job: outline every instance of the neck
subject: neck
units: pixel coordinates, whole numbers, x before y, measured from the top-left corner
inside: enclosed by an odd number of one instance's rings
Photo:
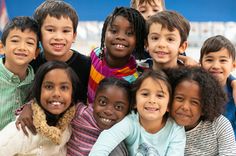
[[[165,117],[161,118],[163,119],[152,121],[146,121],[148,120],[142,121],[141,116],[140,118],[140,123],[145,130],[149,133],[154,134],[161,130],[165,125],[165,124],[167,120],[167,118]]]
[[[112,68],[119,68],[125,66],[128,62],[130,58],[130,57],[117,58],[117,57],[115,58],[111,56],[106,53],[105,54],[105,60],[108,66]]]
[[[27,74],[28,63],[27,65],[23,65],[19,66],[20,65],[14,65],[10,63],[9,63],[7,60],[4,64],[6,68],[10,71],[15,75],[16,75],[21,79],[19,80],[24,80]]]
[[[72,50],[70,50],[67,52],[62,56],[58,56],[52,55],[48,52],[45,52],[44,50],[44,54],[47,61],[51,61],[56,60],[64,62],[68,61],[73,54]]]
[[[153,64],[152,69],[155,70],[166,69],[170,68],[174,68],[178,67],[177,59],[174,63],[174,61],[165,63],[158,63],[154,61],[153,60]]]

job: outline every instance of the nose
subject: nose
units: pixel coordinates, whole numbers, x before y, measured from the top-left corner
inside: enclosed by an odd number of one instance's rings
[[[26,45],[24,44],[26,44],[23,40],[22,43],[21,41],[18,49],[22,51],[26,50]]]
[[[120,40],[124,40],[125,38],[125,32],[119,32],[116,37],[116,39]]]
[[[56,87],[55,87],[53,91],[53,96],[56,97],[60,97],[61,95],[61,93],[60,88]]]
[[[189,103],[185,101],[184,100],[182,107],[181,106],[182,110],[187,111],[189,110]]]
[[[151,104],[156,104],[157,103],[157,99],[156,96],[152,95],[151,97],[150,95],[149,102]]]
[[[212,68],[216,68],[215,69],[219,68],[219,61],[214,61],[212,65]]]
[[[112,107],[109,103],[106,108],[104,110],[104,114],[108,116],[111,116],[113,114],[114,110],[113,109],[113,105]]]
[[[157,47],[158,46],[160,48],[164,48],[165,46],[165,39],[161,37],[158,39]]]
[[[63,37],[62,32],[57,31],[56,33],[55,31],[55,39],[59,40],[63,38],[62,35]]]

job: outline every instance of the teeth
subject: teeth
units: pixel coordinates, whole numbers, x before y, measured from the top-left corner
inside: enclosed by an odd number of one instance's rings
[[[54,44],[53,46],[57,48],[62,48],[64,46],[61,44]]]
[[[119,44],[117,44],[116,47],[119,48],[124,48],[126,46]]]
[[[109,119],[101,118],[102,122],[109,123],[111,123],[113,121]]]
[[[51,102],[52,105],[61,105],[61,102]]]

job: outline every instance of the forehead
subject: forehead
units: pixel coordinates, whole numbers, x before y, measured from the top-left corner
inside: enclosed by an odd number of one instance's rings
[[[228,49],[224,48],[222,48],[218,51],[213,52],[209,52],[205,54],[204,53],[204,57],[231,57],[230,52],[229,53]]]
[[[66,69],[53,69],[47,73],[46,74],[44,78],[44,81],[61,82],[71,82],[70,77],[69,79],[68,73],[64,70]]]
[[[147,90],[151,89],[152,90],[156,90],[160,91],[159,90],[163,91],[168,92],[168,89],[165,82],[162,80],[156,79],[150,78],[152,77],[147,77],[146,80],[145,78],[141,84],[140,88],[137,90],[144,90],[142,89],[146,90],[147,88]]]
[[[47,15],[43,22],[43,25],[47,25],[60,26],[69,27],[73,27],[73,23],[71,19],[67,16],[61,16],[58,18],[53,16]]]
[[[28,28],[24,30],[22,30],[19,28],[13,28],[15,29],[11,29],[9,32],[8,37],[12,37],[15,36],[23,38],[23,37],[28,38],[34,39],[37,40],[37,34],[33,31]]]

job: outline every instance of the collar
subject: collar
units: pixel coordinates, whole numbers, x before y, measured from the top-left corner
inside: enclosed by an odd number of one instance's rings
[[[59,120],[56,126],[50,126],[48,125],[46,120],[46,116],[42,108],[35,102],[31,105],[33,112],[33,122],[37,132],[38,133],[46,137],[56,144],[60,144],[61,139],[63,131],[67,128],[71,121],[74,116],[75,112],[75,106],[70,107]]]

